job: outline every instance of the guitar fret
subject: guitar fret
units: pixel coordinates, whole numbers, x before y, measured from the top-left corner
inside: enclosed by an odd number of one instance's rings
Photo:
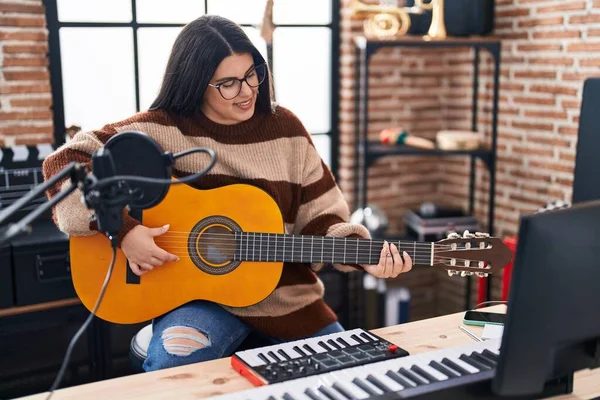
[[[311,236],[311,251],[310,260],[312,263],[313,257],[313,250],[314,236]]]
[[[267,257],[266,255],[267,260],[266,260],[268,263],[269,253],[269,242],[270,234],[267,234]]]
[[[259,246],[259,260],[263,261],[262,260],[262,233],[260,233]]]
[[[282,261],[285,262],[285,239],[286,237],[284,233],[283,235],[283,248],[282,257]]]
[[[332,258],[331,263],[334,263],[335,245],[335,238],[332,237]]]
[[[359,239],[357,237],[356,242],[356,257],[355,257],[356,259],[355,264],[359,264],[358,257],[358,250],[360,243]]]
[[[347,239],[345,236],[344,241],[344,253],[343,264],[346,264],[346,249]]]
[[[322,240],[321,255],[321,263],[323,263],[323,259],[324,243],[324,238],[325,238],[323,235]]]
[[[291,255],[292,253],[291,259],[293,259],[294,255],[294,236],[292,236],[292,244]]]
[[[303,240],[303,236],[300,236],[301,242],[301,250],[300,261],[302,264],[303,260],[303,249],[304,245]]]
[[[233,261],[237,261],[236,260],[235,258],[238,247],[237,240],[237,233],[238,232],[234,231],[234,240],[235,248],[233,257]]]
[[[253,248],[252,257],[252,261],[255,261],[255,234],[253,231]]]

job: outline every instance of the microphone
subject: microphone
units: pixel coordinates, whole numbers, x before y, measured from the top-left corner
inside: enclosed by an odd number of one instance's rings
[[[31,190],[28,194],[0,213],[0,225],[32,200],[66,177],[70,175],[71,185],[37,208],[16,223],[11,225],[0,237],[0,244],[10,240],[22,233],[31,231],[30,223],[62,200],[79,187],[82,191],[85,206],[93,210],[99,230],[108,236],[112,244],[116,247],[116,238],[123,225],[123,210],[127,207],[134,212],[153,207],[163,200],[172,184],[179,184],[192,182],[204,175],[213,167],[216,161],[216,154],[212,149],[201,147],[191,149],[175,154],[165,152],[159,144],[147,134],[137,131],[125,131],[112,136],[104,146],[92,154],[92,171],[90,172],[84,164],[72,162],[54,176]],[[207,167],[200,171],[175,181],[171,179],[171,168],[176,159],[194,153],[207,153],[210,157]]]

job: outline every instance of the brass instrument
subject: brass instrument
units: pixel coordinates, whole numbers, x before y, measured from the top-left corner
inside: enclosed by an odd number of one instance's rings
[[[360,0],[351,0],[350,5],[353,17],[367,16],[363,23],[363,29],[366,36],[381,38],[392,38],[396,36],[401,36],[407,33],[411,25],[410,14],[421,14],[425,11],[431,10],[432,14],[432,20],[426,38],[437,39],[442,39],[447,37],[444,19],[444,0],[430,0],[429,4],[421,0],[415,0],[415,5],[412,7],[405,7],[374,5],[366,4]]]

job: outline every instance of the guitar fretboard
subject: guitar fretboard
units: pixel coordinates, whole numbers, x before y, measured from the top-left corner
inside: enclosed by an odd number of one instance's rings
[[[364,264],[373,265],[378,264],[383,246],[383,240],[375,240],[352,238],[343,238],[320,236],[258,233],[250,232],[243,232],[235,234],[236,250],[233,260],[244,261],[319,263],[352,264]],[[400,252],[406,251],[410,256],[414,264],[425,265],[432,265],[432,250],[435,254],[433,243],[406,241],[389,242],[394,243]]]

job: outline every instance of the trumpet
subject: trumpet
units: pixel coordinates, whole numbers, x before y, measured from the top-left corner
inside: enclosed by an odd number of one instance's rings
[[[444,0],[430,0],[429,4],[421,0],[415,0],[415,5],[411,7],[386,6],[366,4],[360,0],[351,0],[350,5],[353,17],[358,17],[367,16],[363,23],[363,28],[365,35],[380,38],[390,38],[405,35],[410,28],[411,24],[410,14],[421,14],[426,10],[432,12],[432,20],[426,37],[440,39],[446,37],[446,32],[444,20]]]

